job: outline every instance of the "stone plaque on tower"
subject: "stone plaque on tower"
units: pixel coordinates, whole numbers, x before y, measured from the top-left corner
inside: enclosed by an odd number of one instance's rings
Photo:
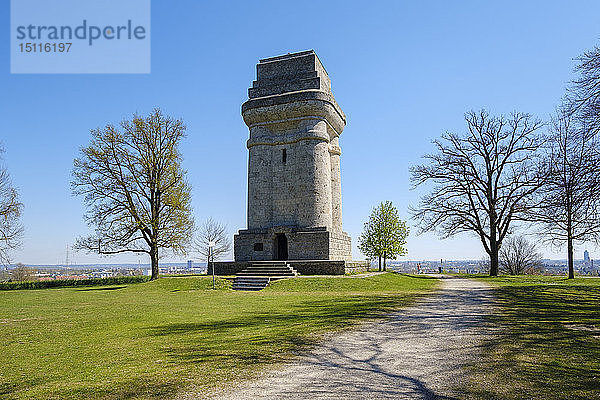
[[[346,125],[346,117],[332,95],[330,78],[313,50],[259,60],[257,67],[257,77],[248,91],[248,99],[242,106],[242,116],[249,129],[247,147],[249,152],[248,175],[247,230],[241,230],[234,237],[235,262],[278,260],[351,260],[351,239],[342,229],[342,220],[339,137]]]

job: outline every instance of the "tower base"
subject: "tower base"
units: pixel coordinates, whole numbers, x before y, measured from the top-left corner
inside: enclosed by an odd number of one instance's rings
[[[267,229],[241,230],[234,237],[234,254],[236,262],[284,260],[323,260],[348,261],[352,260],[350,236],[344,232],[336,232],[328,231],[325,227],[300,229],[284,226]]]

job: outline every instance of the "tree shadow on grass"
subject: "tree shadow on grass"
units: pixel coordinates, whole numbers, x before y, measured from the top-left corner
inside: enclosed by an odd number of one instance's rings
[[[162,378],[157,381],[155,378],[142,376],[135,379],[126,380],[121,382],[117,381],[108,387],[104,385],[100,388],[90,387],[83,387],[72,390],[66,393],[62,392],[57,393],[57,398],[64,398],[83,399],[88,398],[99,399],[160,399],[173,398],[180,389],[182,382],[176,379],[166,379]]]
[[[181,381],[176,379],[162,379],[157,380],[151,377],[140,376],[133,379],[121,381],[115,379],[109,387],[103,383],[96,385],[79,384],[78,386],[66,386],[59,381],[50,382],[45,379],[40,379],[33,381],[25,381],[17,384],[0,383],[0,398],[24,398],[31,399],[40,398],[63,399],[137,399],[141,398],[148,399],[157,399],[173,398],[181,387]],[[37,386],[44,387],[41,398],[37,392]]]
[[[89,287],[85,288],[77,289],[77,291],[107,291],[123,289],[127,287],[126,285],[122,286],[118,286],[102,287]]]
[[[503,399],[538,398],[569,399],[581,399],[600,398],[600,331],[600,291],[600,287],[589,286],[540,284],[528,286],[506,286],[496,289],[498,301],[503,307],[503,312],[492,317],[492,322],[502,328],[502,334],[485,344],[486,360],[474,366],[477,370],[472,381],[474,387],[465,389],[477,398]]]
[[[280,312],[249,312],[240,316],[209,322],[161,325],[148,329],[148,335],[168,338],[174,335],[188,335],[190,339],[184,345],[170,346],[166,351],[172,361],[179,363],[212,363],[223,369],[252,367],[281,360],[282,353],[299,352],[312,363],[310,368],[296,374],[310,376],[310,370],[324,369],[327,379],[308,380],[305,385],[284,388],[286,392],[277,397],[283,399],[288,395],[297,398],[318,397],[324,393],[358,395],[368,393],[376,398],[393,398],[454,399],[436,393],[418,376],[398,371],[412,371],[405,366],[399,369],[393,367],[395,361],[382,351],[379,342],[393,341],[396,337],[413,337],[418,342],[425,339],[435,327],[434,340],[447,341],[446,336],[471,335],[485,324],[482,310],[491,305],[489,298],[490,290],[466,293],[459,290],[444,292],[443,301],[428,299],[415,311],[402,310],[377,323],[365,334],[360,330],[358,340],[349,347],[328,347],[326,357],[320,353],[306,352],[320,338],[309,333],[345,327],[395,309],[412,297],[395,297],[385,296],[344,299],[334,301],[308,300]],[[430,367],[425,374],[435,381],[435,377],[456,374],[457,362],[443,363],[449,349],[462,354],[464,343],[459,341],[454,349],[433,344],[422,349],[406,349],[413,365],[418,365],[425,351]],[[364,359],[355,356],[355,350],[363,349],[369,345],[372,357]],[[468,344],[473,352],[478,350],[477,345]],[[478,309],[478,312],[470,313],[469,309]]]
[[[349,299],[340,298],[333,301],[310,300],[290,306],[279,312],[270,310],[263,312],[252,311],[235,317],[211,321],[168,324],[147,328],[147,335],[151,336],[166,337],[176,335],[185,335],[190,338],[184,341],[184,345],[172,346],[166,351],[173,361],[196,363],[232,358],[231,363],[244,364],[270,362],[281,358],[282,352],[296,352],[301,351],[316,343],[319,338],[318,333],[348,327],[358,322],[375,318],[406,303],[411,296],[368,296]]]
[[[334,393],[341,398],[357,398],[362,397],[366,394],[377,399],[415,398],[426,400],[458,400],[454,397],[438,394],[421,380],[412,376],[390,372],[381,366],[381,357],[385,358],[385,353],[382,349],[381,344],[373,341],[367,344],[372,355],[365,359],[357,357],[343,348],[335,346],[327,348],[328,353],[334,353],[333,357],[329,354],[325,356],[317,354],[308,362],[311,368],[326,368],[331,379],[325,382],[317,382],[312,384],[309,393],[302,388],[302,394],[309,398],[312,394],[317,395],[323,392]]]
[[[441,276],[437,277],[439,276],[420,275],[410,274],[398,272],[394,272],[397,274],[408,278],[421,279],[423,279],[430,280],[435,279],[433,280],[442,278]]]
[[[384,314],[405,303],[413,297],[395,294],[392,296],[353,296],[347,299],[343,298],[332,300],[306,300],[301,303],[290,305],[283,311],[268,310],[263,312],[254,311],[232,318],[225,318],[220,320],[194,323],[179,323],[163,325],[147,328],[148,336],[164,336],[194,332],[221,333],[231,328],[244,327],[252,327],[259,328],[263,326],[271,326],[275,324],[290,324],[309,321],[318,323],[324,327],[336,327],[341,323],[348,325],[361,320],[370,319]]]

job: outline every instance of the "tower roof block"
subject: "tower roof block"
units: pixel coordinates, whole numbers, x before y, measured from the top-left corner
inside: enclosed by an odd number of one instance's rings
[[[277,111],[282,119],[297,118],[310,113],[325,117],[338,136],[341,133],[346,123],[346,117],[332,94],[330,78],[315,52],[310,50],[260,60],[256,67],[257,71],[257,78],[248,90],[249,100],[242,105],[242,113],[244,120],[249,127],[254,124],[274,120],[271,111]],[[270,115],[261,117],[262,112],[255,109],[273,107],[275,108],[260,110],[266,112]],[[284,107],[275,107],[285,104],[296,103],[294,108]]]

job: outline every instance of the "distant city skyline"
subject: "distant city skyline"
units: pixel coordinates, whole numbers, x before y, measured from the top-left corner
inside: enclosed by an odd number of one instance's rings
[[[361,7],[342,2],[269,3],[269,18],[261,7],[246,2],[206,4],[198,1],[152,2],[151,74],[60,74],[10,75],[8,32],[0,43],[0,107],[3,124],[0,140],[6,150],[3,159],[24,204],[23,224],[26,230],[22,248],[14,253],[13,261],[28,264],[62,264],[66,258],[65,248],[90,230],[83,221],[84,201],[70,195],[71,168],[79,149],[90,141],[89,129],[117,123],[135,113],[146,114],[156,107],[186,122],[189,132],[181,147],[192,190],[193,211],[198,224],[209,217],[228,225],[230,235],[246,227],[247,129],[240,116],[240,105],[246,100],[249,83],[255,78],[255,65],[258,59],[313,48],[327,67],[335,97],[347,115],[347,125],[341,138],[343,227],[352,237],[354,259],[363,259],[356,246],[363,225],[374,205],[390,199],[411,227],[406,260],[480,260],[485,252],[477,238],[468,234],[442,241],[433,234],[417,235],[413,221],[409,220],[408,205],[415,205],[424,190],[411,190],[408,170],[434,149],[430,142],[446,131],[464,132],[464,112],[485,108],[494,116],[518,110],[546,120],[559,104],[580,54],[600,44],[600,2],[582,1],[575,7],[563,2],[501,2],[380,2]],[[146,257],[131,254],[109,257],[70,252],[69,259],[80,263],[146,263]],[[327,29],[300,29],[318,5],[321,15],[327,15]],[[544,258],[566,259],[566,249],[541,248]],[[587,248],[592,260],[598,250],[590,243],[576,246],[577,260]],[[10,20],[9,2],[3,2],[0,13],[6,24]],[[164,258],[164,262],[194,260],[194,256]]]
[[[70,262],[44,263],[39,264],[33,263],[20,263],[28,266],[44,268],[59,267],[71,267],[76,268],[93,266],[116,267],[140,267],[145,268],[150,266],[150,262],[140,262],[135,263],[126,261],[120,262],[114,262],[109,259],[105,259],[95,262],[79,263],[75,261]],[[442,263],[451,262],[481,262],[480,258],[468,259],[413,259],[405,257],[399,257],[396,259],[387,259],[388,264],[407,263],[416,263],[423,262],[438,263],[442,260]],[[191,267],[199,265],[206,266],[207,262],[199,258],[191,259],[183,257],[180,261],[159,261],[159,265],[174,265]],[[587,250],[582,253],[582,258],[575,254],[574,262],[586,263],[593,262],[594,258],[590,256]],[[567,262],[567,258],[542,258],[541,260],[547,262]],[[16,262],[6,266],[9,267],[19,264]],[[586,252],[589,257],[586,258]]]
[[[95,264],[58,265],[25,265],[30,272],[42,280],[99,278],[126,275],[150,275],[152,266],[148,263],[131,264],[123,263],[105,264],[97,263]],[[444,272],[465,273],[481,273],[486,271],[484,264],[479,260],[388,260],[387,269],[410,273],[439,273],[440,266]],[[163,262],[158,266],[162,274],[191,274],[206,273],[207,263],[189,260],[185,262]],[[568,268],[566,259],[556,260],[542,259],[539,271],[543,274],[565,274]],[[583,259],[574,259],[575,272],[580,275],[595,276],[600,275],[600,269],[594,265],[594,260],[585,258],[586,251]],[[0,278],[10,272],[15,266],[0,267]],[[377,269],[377,261],[373,260],[371,264],[372,268]]]

